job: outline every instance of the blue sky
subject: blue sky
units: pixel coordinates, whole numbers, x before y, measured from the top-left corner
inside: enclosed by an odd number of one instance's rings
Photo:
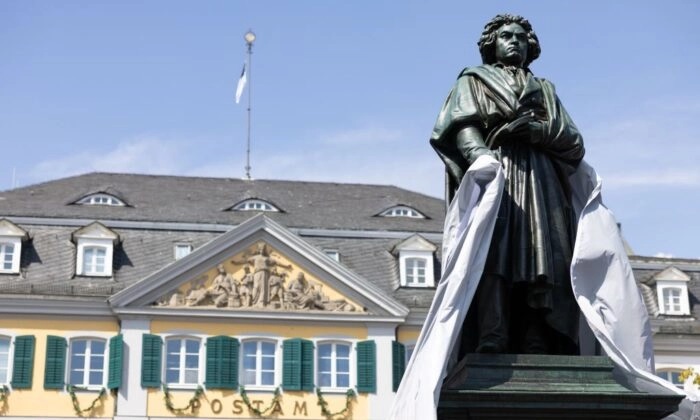
[[[700,120],[700,60],[697,27],[700,3],[692,0],[659,2],[621,1],[391,1],[21,1],[0,1],[0,137],[4,158],[0,167],[0,190],[11,188],[13,179],[19,187],[54,178],[93,171],[244,177],[246,120],[245,104],[235,105],[235,87],[245,56],[244,34],[250,27],[257,35],[253,57],[252,176],[256,178],[391,184],[442,197],[442,166],[427,141],[441,103],[462,67],[480,63],[476,42],[485,22],[499,12],[521,13],[531,21],[541,41],[543,54],[531,67],[535,74],[555,82],[560,97],[584,136],[588,160],[604,179],[604,199],[622,224],[625,237],[638,254],[700,258],[700,145],[697,127]]]

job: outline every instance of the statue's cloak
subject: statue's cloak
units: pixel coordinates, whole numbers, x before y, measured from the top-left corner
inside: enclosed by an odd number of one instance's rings
[[[442,384],[449,370],[455,363],[456,347],[461,328],[482,274],[504,186],[502,164],[489,156],[481,156],[468,168],[448,209],[444,227],[442,274],[434,299],[397,393],[388,419],[397,420],[434,420]],[[578,220],[578,227],[571,267],[571,282],[575,298],[589,328],[582,330],[582,334],[592,331],[602,348],[615,364],[617,370],[632,388],[651,392],[684,394],[679,389],[653,374],[653,349],[651,329],[646,308],[634,278],[614,216],[603,204],[601,196],[601,181],[593,169],[582,161],[570,178],[572,201]],[[688,413],[674,418],[690,418],[692,404],[686,399],[681,408]],[[592,347],[581,341],[582,353]]]

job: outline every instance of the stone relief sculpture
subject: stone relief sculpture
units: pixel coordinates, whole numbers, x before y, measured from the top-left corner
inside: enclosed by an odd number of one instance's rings
[[[281,310],[313,310],[347,312],[353,312],[357,308],[343,299],[332,299],[323,293],[323,284],[309,281],[301,271],[292,276],[293,266],[284,263],[280,258],[273,257],[264,243],[259,243],[253,256],[244,253],[241,260],[231,260],[232,265],[243,265],[243,273],[238,280],[231,273],[227,272],[224,264],[217,265],[217,271],[211,283],[207,283],[208,278],[206,275],[195,280],[187,292],[177,291],[157,302],[157,306],[180,307],[200,307],[213,306],[219,308]]]

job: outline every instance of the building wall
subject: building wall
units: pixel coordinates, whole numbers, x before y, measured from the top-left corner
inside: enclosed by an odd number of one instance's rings
[[[2,414],[6,416],[35,416],[43,419],[49,415],[59,417],[76,417],[70,394],[65,390],[48,390],[43,388],[44,381],[45,361],[47,337],[51,335],[64,337],[70,342],[70,338],[83,337],[95,337],[107,340],[118,333],[119,326],[116,319],[106,319],[96,320],[71,317],[44,317],[8,316],[4,315],[0,320],[0,335],[13,337],[32,334],[35,338],[33,376],[31,389],[23,389],[11,390],[5,410]],[[91,417],[104,417],[111,418],[115,411],[115,398],[109,393],[97,404],[95,410],[87,415]],[[77,391],[76,395],[81,408],[87,408],[98,395],[98,391]],[[70,357],[67,350],[66,361]]]

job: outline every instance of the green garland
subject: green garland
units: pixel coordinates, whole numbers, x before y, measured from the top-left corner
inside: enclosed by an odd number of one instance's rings
[[[267,412],[272,410],[276,405],[280,403],[281,396],[279,386],[275,390],[273,399],[268,407],[263,410],[258,409],[253,407],[249,399],[248,398],[247,393],[244,387],[240,385],[239,392],[241,397],[248,408],[256,417],[262,418]]]
[[[92,412],[95,408],[96,404],[102,400],[106,396],[107,392],[105,388],[101,389],[97,397],[94,399],[89,407],[85,409],[81,409],[80,404],[75,393],[76,390],[82,391],[88,388],[75,386],[68,384],[67,389],[71,398],[74,410],[77,416],[82,417],[83,413]]]
[[[321,412],[324,417],[329,420],[336,418],[336,416],[342,416],[343,419],[350,418],[346,416],[351,416],[352,409],[351,406],[351,402],[357,397],[353,389],[348,389],[346,392],[346,401],[345,406],[342,410],[332,413],[328,409],[328,404],[323,397],[322,393],[318,387],[316,391],[318,400],[317,405],[321,406]]]
[[[183,414],[187,410],[191,408],[199,407],[199,400],[204,393],[203,388],[200,386],[197,387],[193,396],[185,407],[179,408],[174,407],[171,394],[166,384],[162,383],[162,388],[164,392],[164,399],[167,410],[175,414]]]
[[[2,385],[2,388],[0,388],[0,413],[4,413],[5,410],[7,406],[9,392],[9,388],[5,385]]]

